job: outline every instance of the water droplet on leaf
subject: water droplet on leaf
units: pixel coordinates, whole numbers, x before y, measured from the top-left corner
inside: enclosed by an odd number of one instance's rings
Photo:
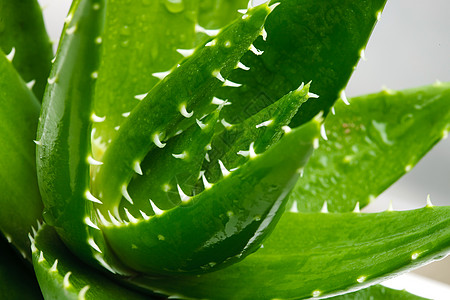
[[[184,9],[184,4],[183,0],[165,0],[164,2],[165,6],[169,12],[174,13],[179,13],[183,11]]]

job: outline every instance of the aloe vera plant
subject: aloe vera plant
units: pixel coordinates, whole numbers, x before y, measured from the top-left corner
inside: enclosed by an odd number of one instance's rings
[[[239,0],[218,1],[168,0],[73,0],[54,59],[38,2],[0,0],[0,67],[2,187],[0,229],[5,238],[0,245],[8,253],[0,263],[0,294],[3,299],[167,299],[291,299],[314,298],[360,299],[421,299],[407,292],[388,289],[376,283],[445,256],[450,252],[450,207],[428,205],[418,210],[360,213],[361,209],[410,169],[450,128],[450,83],[441,83],[400,91],[388,90],[347,100],[344,90],[384,6],[386,0],[338,1],[277,0],[258,5]],[[19,259],[10,246],[16,249],[25,259]]]

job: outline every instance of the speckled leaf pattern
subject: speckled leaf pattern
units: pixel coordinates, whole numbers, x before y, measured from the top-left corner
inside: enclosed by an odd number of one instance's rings
[[[442,258],[450,249],[450,207],[426,207],[418,210],[398,212],[389,211],[371,214],[351,213],[285,213],[269,238],[263,243],[263,247],[243,261],[223,270],[198,276],[176,278],[152,279],[141,278],[136,280],[146,285],[165,291],[169,294],[175,293],[194,298],[225,299],[293,299],[297,299],[322,296],[350,288],[362,288],[380,281],[385,277],[408,268],[417,267],[432,260]]]
[[[37,0],[24,0],[18,1],[0,0],[0,47],[5,53],[14,56],[13,62],[14,66],[24,80],[31,86],[34,93],[38,100],[41,101],[47,81],[51,66],[51,61],[53,56],[52,45],[46,32],[41,10]]]
[[[39,103],[31,91],[15,70],[12,64],[0,50],[0,144],[0,187],[1,191],[0,198],[0,230],[29,260],[30,256],[28,234],[32,226],[36,224],[36,220],[41,218],[43,205],[42,204],[36,177],[35,148],[34,140],[40,108]]]
[[[450,83],[437,83],[429,86],[401,91],[385,90],[379,93],[351,99],[349,107],[340,100],[334,107],[336,115],[329,115],[324,124],[327,140],[322,142],[321,147],[317,150],[304,170],[304,174],[291,194],[291,200],[299,211],[320,211],[326,200],[329,211],[352,211],[358,201],[361,208],[365,206],[388,187],[411,169],[427,151],[441,139],[447,136],[450,125]]]

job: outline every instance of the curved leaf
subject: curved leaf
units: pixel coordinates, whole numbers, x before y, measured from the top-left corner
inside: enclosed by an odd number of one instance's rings
[[[362,208],[413,167],[428,150],[447,134],[450,129],[450,83],[437,83],[433,85],[401,91],[386,90],[379,93],[351,99],[350,106],[346,106],[343,102],[336,103],[335,107],[336,115],[329,115],[324,124],[328,139],[321,144],[305,168],[303,177],[298,182],[291,195],[291,202],[295,201],[299,211],[319,211],[327,200],[328,211],[352,211],[358,201]]]
[[[1,191],[0,198],[0,229],[3,233],[25,256],[29,257],[29,245],[28,234],[31,230],[31,226],[36,224],[36,220],[42,217],[42,204],[36,177],[35,146],[34,142],[40,107],[39,103],[31,91],[23,81],[12,65],[0,50],[0,141],[1,145],[0,150],[0,187]]]
[[[222,270],[207,274],[188,277],[184,276],[177,278],[137,278],[135,284],[194,298],[225,299],[238,299],[273,298],[282,299],[315,297],[329,295],[351,289],[360,289],[383,280],[397,273],[441,258],[450,252],[450,207],[426,207],[418,210],[397,212],[390,211],[373,214],[349,213],[285,213],[272,234],[263,244],[262,248],[239,263]]]
[[[262,36],[255,41],[255,47],[265,52],[259,56],[249,51],[242,59],[242,63],[251,69],[247,70],[235,70],[230,76],[230,80],[243,84],[243,88],[237,89],[223,88],[218,92],[217,97],[228,100],[234,104],[224,108],[224,117],[231,123],[239,122],[280,98],[288,92],[295,89],[303,82],[308,82],[312,80],[314,88],[313,92],[321,97],[317,100],[309,101],[304,104],[291,123],[293,127],[306,122],[321,111],[327,112],[339,96],[340,91],[344,89],[376,22],[377,17],[383,8],[386,0],[301,0],[274,0],[270,3],[280,3],[266,21],[265,28],[267,35],[266,42]]]
[[[0,0],[0,48],[6,53],[15,52],[13,62],[14,66],[26,82],[30,82],[35,81],[32,89],[39,101],[42,99],[46,85],[51,66],[51,60],[53,56],[52,45],[46,32],[42,14],[40,6],[37,0],[24,0],[18,1]]]

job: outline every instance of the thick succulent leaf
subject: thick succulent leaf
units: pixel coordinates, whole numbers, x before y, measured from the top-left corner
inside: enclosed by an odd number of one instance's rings
[[[271,9],[266,5],[262,5],[250,11],[247,19],[239,19],[221,31],[216,37],[197,49],[192,55],[156,86],[152,90],[127,117],[120,127],[117,134],[104,154],[100,168],[95,180],[95,193],[105,203],[100,209],[104,212],[116,209],[124,192],[135,171],[134,165],[141,163],[147,153],[153,148],[165,146],[164,141],[193,124],[196,118],[200,119],[207,112],[212,111],[215,106],[211,101],[216,90],[222,85],[231,84],[226,79],[231,71],[238,65],[239,60],[260,33],[265,20]]]
[[[358,201],[362,208],[412,168],[427,151],[441,139],[446,136],[450,127],[450,83],[437,83],[433,85],[401,91],[386,90],[379,93],[351,99],[350,107],[339,101],[335,106],[336,115],[329,115],[325,121],[325,128],[328,138],[314,154],[304,171],[304,175],[297,184],[291,195],[291,201],[295,201],[299,211],[319,211],[327,200],[328,211],[352,211]]]
[[[100,201],[93,197],[90,191],[90,165],[98,163],[92,159],[90,137],[92,95],[97,73],[99,46],[96,39],[102,32],[104,8],[107,3],[103,0],[79,0],[74,2],[70,10],[54,64],[44,98],[38,133],[37,161],[39,186],[45,207],[44,218],[48,224],[55,226],[61,237],[71,250],[84,260],[110,269],[108,262],[113,259],[104,243],[102,234],[97,226],[92,203]]]
[[[210,271],[239,261],[259,248],[261,242],[272,230],[284,210],[285,199],[299,176],[298,170],[305,165],[318,138],[320,124],[314,120],[281,137],[278,143],[264,153],[251,158],[248,162],[230,173],[224,169],[224,178],[191,199],[182,199],[187,197],[180,192],[182,204],[168,211],[160,212],[157,216],[144,218],[129,217],[129,221],[122,224],[108,223],[101,227],[109,244],[124,263],[136,270],[149,273],[196,273]]]
[[[297,112],[299,108],[309,97],[309,83],[305,86],[302,84],[299,88],[289,93],[274,103],[263,109],[254,115],[250,116],[242,122],[237,124],[227,124],[226,120],[222,118],[223,129],[216,134],[211,144],[211,149],[208,153],[208,159],[204,161],[204,165],[205,175],[209,182],[216,182],[221,178],[221,174],[219,160],[229,168],[234,168],[238,167],[247,161],[250,156],[250,152],[261,153],[268,149],[279,140],[283,133],[283,127],[288,126],[292,118]]]
[[[450,207],[427,207],[417,210],[396,212],[390,211],[372,214],[350,213],[285,213],[272,234],[264,243],[262,248],[239,263],[222,270],[197,276],[174,278],[144,278],[135,279],[138,285],[195,298],[224,299],[273,299],[305,298],[329,295],[351,289],[360,289],[383,280],[397,273],[441,258],[450,252]]]
[[[375,285],[368,288],[338,296],[332,297],[326,299],[335,300],[365,300],[370,299],[374,300],[378,299],[389,300],[426,300],[427,298],[420,297],[407,292],[403,290],[397,290],[388,288],[381,285]]]
[[[33,265],[40,286],[45,299],[62,299],[85,300],[85,299],[100,300],[106,299],[129,300],[160,299],[157,297],[145,296],[137,292],[117,284],[113,279],[108,277],[80,261],[68,250],[60,240],[54,229],[47,225],[43,225],[42,229],[38,231],[33,248]]]
[[[1,235],[0,237],[0,249],[1,253],[0,258],[0,298],[5,300],[28,299],[33,300],[42,299],[42,297],[36,278],[33,272],[31,264],[23,259],[7,242]]]
[[[185,57],[176,49],[192,49],[200,43],[204,43],[207,36],[204,32],[204,28],[217,29],[224,27],[235,18],[238,8],[244,8],[247,1],[239,0],[228,1],[220,0],[146,1],[134,1],[132,6],[128,2],[114,0],[108,2],[105,31],[100,40],[104,46],[96,91],[95,111],[99,117],[107,116],[104,121],[95,124],[96,131],[95,158],[99,160],[110,141],[116,134],[115,128],[121,125],[124,120],[123,114],[129,112],[139,103],[139,99],[151,90],[154,85],[160,81],[161,72],[165,72],[171,69]]]
[[[224,117],[231,123],[236,123],[275,101],[304,82],[312,80],[314,87],[314,92],[320,96],[320,101],[309,101],[303,105],[299,112],[292,122],[292,126],[296,126],[307,121],[323,110],[325,114],[339,96],[340,91],[344,89],[355,66],[360,57],[360,52],[365,47],[378,15],[384,6],[386,0],[332,0],[273,0],[272,3],[280,3],[266,21],[265,28],[267,35],[266,42],[262,36],[255,43],[256,48],[265,52],[259,56],[249,51],[241,60],[250,70],[236,70],[230,76],[230,80],[243,84],[243,88],[237,89],[224,88],[218,92],[218,98],[227,99],[234,104],[224,109]]]
[[[24,0],[20,1],[0,0],[0,48],[6,53],[14,54],[13,65],[25,81],[30,83],[31,86],[34,80],[33,91],[39,101],[41,100],[47,83],[47,79],[51,66],[51,60],[53,56],[52,45],[46,32],[41,10],[37,0]]]
[[[28,234],[31,230],[31,226],[36,224],[36,220],[42,217],[42,204],[36,177],[35,148],[34,142],[40,107],[39,103],[31,91],[23,81],[10,62],[0,49],[0,145],[0,191],[0,230],[23,254],[29,258],[29,245]]]

